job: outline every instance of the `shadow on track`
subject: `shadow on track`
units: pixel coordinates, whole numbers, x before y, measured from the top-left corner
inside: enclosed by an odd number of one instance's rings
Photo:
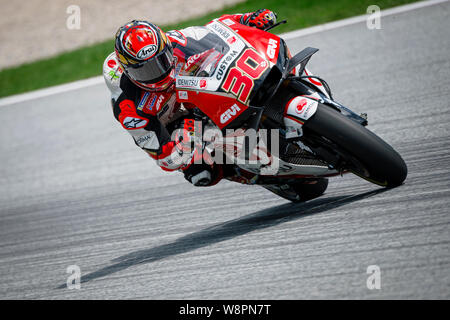
[[[216,225],[185,236],[167,244],[148,249],[139,250],[112,260],[113,264],[81,277],[81,283],[83,283],[118,272],[138,264],[150,263],[159,260],[172,256],[188,252],[260,229],[266,228],[314,214],[323,212],[366,198],[370,197],[389,190],[384,188],[356,195],[335,197],[321,198],[298,204],[290,203],[262,210],[240,218]],[[66,284],[57,287],[60,288],[65,288]]]

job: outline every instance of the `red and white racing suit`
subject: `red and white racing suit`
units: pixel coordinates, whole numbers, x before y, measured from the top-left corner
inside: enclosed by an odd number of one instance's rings
[[[113,51],[106,59],[103,66],[103,74],[107,85],[111,92],[114,116],[119,122],[132,136],[136,145],[148,153],[162,169],[167,171],[186,170],[192,162],[192,157],[183,162],[177,161],[182,155],[176,141],[171,139],[171,134],[177,119],[181,119],[188,114],[187,110],[194,108],[195,106],[177,102],[175,91],[173,87],[165,91],[155,92],[148,92],[136,86],[123,72]],[[181,30],[173,30],[166,33],[172,44],[174,51],[176,75],[189,73],[205,59],[208,59],[213,52],[207,38],[208,30],[204,27],[191,27]],[[245,14],[228,15],[220,17],[231,19],[238,23],[243,23],[251,13]],[[286,113],[295,113],[297,100],[292,99],[286,107]],[[209,185],[217,183],[223,176],[221,169],[218,165],[213,180]],[[294,117],[285,117],[286,125],[296,125]]]

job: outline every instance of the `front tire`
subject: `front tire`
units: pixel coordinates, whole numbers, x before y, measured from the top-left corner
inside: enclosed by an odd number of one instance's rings
[[[332,164],[336,169],[343,170],[349,170],[362,178],[379,185],[387,187],[394,187],[402,184],[406,178],[407,174],[407,167],[404,161],[398,153],[388,144],[376,135],[361,125],[349,119],[336,110],[323,104],[319,104],[316,113],[304,124],[303,128],[305,143],[327,162]]]

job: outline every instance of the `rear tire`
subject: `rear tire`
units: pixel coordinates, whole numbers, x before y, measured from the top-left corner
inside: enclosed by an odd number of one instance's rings
[[[305,142],[317,150],[318,155],[325,149],[331,154],[337,149],[336,158],[340,158],[339,164],[337,169],[344,170],[349,170],[362,178],[379,185],[387,187],[394,187],[402,184],[407,175],[407,167],[404,161],[398,153],[389,145],[376,135],[361,125],[349,119],[336,110],[323,104],[319,104],[316,113],[304,124],[303,129]]]

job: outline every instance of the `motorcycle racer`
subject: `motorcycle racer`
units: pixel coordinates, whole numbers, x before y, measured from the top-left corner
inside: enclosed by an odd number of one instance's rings
[[[103,67],[103,75],[106,83],[111,93],[111,101],[115,118],[120,122],[124,129],[130,133],[137,145],[149,154],[163,170],[169,171],[182,170],[188,181],[197,186],[213,185],[223,177],[223,171],[221,167],[193,163],[199,153],[197,149],[184,161],[179,161],[183,154],[183,145],[190,144],[193,130],[193,119],[183,119],[188,113],[186,109],[194,106],[184,106],[177,102],[174,89],[176,75],[182,70],[186,72],[191,67],[195,65],[195,61],[206,57],[209,52],[198,53],[200,31],[193,27],[182,30],[175,30],[165,33],[157,26],[149,22],[133,20],[120,28],[116,33],[115,46],[115,51],[106,58]],[[264,8],[255,12],[226,16],[236,22],[262,29],[269,27],[276,23],[276,14]],[[171,133],[176,126],[181,127],[185,133],[178,136],[176,141],[171,140]]]
[[[175,81],[177,75],[193,72],[200,62],[219,54],[208,40],[203,27],[190,27],[185,29],[169,31],[165,33],[157,26],[149,22],[133,20],[117,30],[115,41],[115,51],[108,56],[103,65],[103,74],[107,85],[111,92],[111,99],[114,115],[124,129],[130,133],[135,143],[152,157],[163,170],[170,171],[181,170],[184,174],[185,178],[195,186],[210,186],[216,184],[224,177],[232,175],[224,166],[194,161],[201,157],[202,150],[187,148],[193,143],[194,131],[194,120],[188,111],[196,107],[189,104],[176,102]],[[276,14],[266,8],[254,12],[221,16],[238,23],[264,30],[276,23]],[[295,116],[304,101],[297,96],[289,102],[285,109],[285,125],[295,127],[299,121]],[[180,133],[172,139],[171,133],[177,129]]]

